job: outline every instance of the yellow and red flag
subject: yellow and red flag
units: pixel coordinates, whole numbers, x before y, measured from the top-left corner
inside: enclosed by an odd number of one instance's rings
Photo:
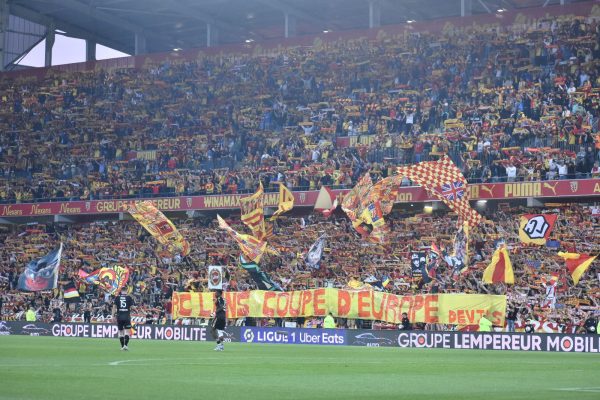
[[[450,208],[457,213],[462,220],[467,222],[471,226],[476,226],[481,222],[482,216],[470,207],[469,201],[470,197],[467,181],[464,176],[458,168],[447,155],[437,161],[427,162],[423,162],[413,165],[397,167],[399,175],[408,177],[409,179],[422,186],[430,193],[442,201]]]
[[[273,228],[273,223],[269,223],[265,222],[265,239],[269,239],[269,238],[273,237],[274,233]]]
[[[494,252],[491,262],[485,270],[483,274],[483,283],[501,283],[514,284],[514,275],[512,265],[509,256],[508,251],[505,246],[502,246]]]
[[[227,224],[228,223],[217,214],[217,218],[220,228],[226,230],[231,237],[236,241],[245,258],[258,264],[267,247],[267,242],[259,239],[251,235],[241,234],[236,231]]]
[[[264,190],[261,182],[257,191],[257,192],[250,196],[240,199],[241,219],[242,222],[251,229],[252,233],[256,238],[263,239],[266,235],[265,230],[263,205],[264,201]]]
[[[397,195],[402,176],[395,176],[386,178],[375,184],[373,184],[369,173],[366,173],[357,184],[344,198],[342,202],[342,208],[352,222],[353,228],[364,237],[373,242],[378,243],[383,243],[387,242],[387,236],[390,228],[386,226],[384,216],[390,212]]]
[[[187,256],[190,252],[190,246],[181,233],[177,229],[173,223],[159,210],[154,205],[151,201],[144,201],[135,203],[128,208],[128,211],[136,221],[142,225],[157,241],[166,247],[171,254],[175,254],[179,253],[183,256]]]
[[[524,243],[530,244],[545,245],[555,224],[557,218],[557,214],[525,214],[520,217],[519,238]]]
[[[272,218],[275,218],[285,212],[289,211],[293,208],[294,204],[294,197],[292,193],[283,183],[279,183],[279,190],[278,209],[273,214]]]
[[[80,269],[78,275],[82,279],[87,283],[97,285],[112,295],[118,294],[126,284],[129,278],[130,273],[128,268],[114,265],[112,268],[106,267],[101,268],[90,273],[88,273]]]
[[[593,256],[586,254],[573,253],[563,252],[558,252],[558,255],[565,260],[567,268],[572,277],[574,284],[578,284],[581,277],[594,261],[597,256]]]
[[[385,220],[384,220],[380,202],[378,201],[374,201],[367,206],[362,212],[359,218],[367,224],[374,226],[372,227],[377,227],[381,226],[385,224]]]
[[[373,228],[369,235],[368,234],[367,240],[373,243],[384,244],[388,243],[389,239],[389,235],[391,231],[388,224],[383,223],[377,226],[373,225]]]
[[[341,204],[343,211],[347,214],[351,221],[358,219],[363,210],[360,207],[361,202],[366,198],[367,194],[373,186],[370,174],[366,173],[352,189],[346,195],[343,199]]]
[[[375,199],[379,202],[379,206],[384,216],[390,213],[397,198],[399,190],[403,177],[400,175],[393,175],[395,176],[388,177],[374,184],[369,194],[365,200],[369,202]]]

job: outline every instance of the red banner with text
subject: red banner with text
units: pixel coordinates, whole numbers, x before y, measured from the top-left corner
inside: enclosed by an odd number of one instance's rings
[[[503,200],[533,197],[542,198],[583,197],[600,196],[600,179],[585,179],[581,180],[571,180],[475,184],[469,185],[470,196],[471,200]],[[125,213],[129,207],[140,199],[129,199],[125,200],[99,200],[60,202],[26,203],[0,205],[0,217],[24,217],[54,215],[72,215]],[[239,200],[248,194],[222,194],[224,195],[187,196],[153,199],[153,203],[159,210],[168,211],[239,209]],[[424,188],[418,186],[400,187],[396,203],[416,202],[429,202],[438,200],[429,195]],[[295,207],[313,207],[318,195],[318,191],[302,191],[293,193]],[[268,207],[277,207],[279,195],[276,191],[264,194],[264,205]],[[332,191],[337,195],[343,195],[349,191],[345,189]]]

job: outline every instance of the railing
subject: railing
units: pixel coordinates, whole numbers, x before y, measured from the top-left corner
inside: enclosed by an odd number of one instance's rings
[[[0,200],[0,205],[29,203],[61,202],[97,200],[157,199],[184,196],[199,196],[210,195],[233,194],[251,194],[255,190],[247,189],[242,190],[238,190],[233,193],[227,191],[208,193],[205,191],[186,192],[178,193],[174,192],[153,194],[144,193],[129,195],[110,195],[90,196],[84,199],[76,197],[42,198],[35,198],[22,201],[18,201],[14,199]],[[594,178],[600,178],[599,174],[574,173],[576,174],[559,175],[557,174],[553,177],[546,174],[540,179],[534,179],[530,176],[518,175],[514,177],[500,176],[494,176],[485,179],[481,178],[467,178],[469,184],[495,183],[518,182],[541,182],[551,180],[578,180]],[[294,192],[315,190],[319,190],[322,185],[318,185],[315,189],[305,186],[289,188]],[[335,190],[351,189],[353,185],[327,185],[328,188]],[[413,182],[406,178],[399,186],[404,187],[415,186]],[[265,192],[275,193],[278,189],[270,187],[265,189]]]

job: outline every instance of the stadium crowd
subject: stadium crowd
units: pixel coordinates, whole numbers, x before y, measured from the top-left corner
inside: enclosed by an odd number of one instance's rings
[[[597,238],[600,233],[599,217],[592,214],[590,208],[573,205],[550,211],[558,212],[560,216],[547,246],[529,246],[520,242],[517,233],[519,216],[526,210],[516,207],[504,207],[493,212],[493,223],[489,220],[471,232],[469,269],[458,276],[442,260],[432,281],[424,285],[411,275],[410,251],[427,251],[433,242],[451,252],[455,231],[456,217],[445,212],[430,214],[408,210],[396,210],[386,218],[391,227],[389,247],[362,241],[340,210],[330,220],[316,214],[299,217],[282,217],[277,220],[272,245],[281,252],[281,256],[264,256],[261,266],[285,291],[320,287],[357,288],[369,282],[374,285],[390,277],[391,283],[382,290],[397,294],[426,293],[476,293],[507,294],[511,306],[518,310],[518,325],[533,319],[553,330],[574,330],[584,321],[587,310],[597,309],[600,303],[596,273],[592,267],[577,285],[573,284],[562,259],[555,254],[557,249],[597,254],[600,248]],[[27,307],[33,303],[41,319],[48,321],[55,318],[56,308],[61,309],[61,318],[67,319],[76,314],[81,318],[85,309],[90,310],[96,320],[101,321],[110,316],[110,296],[92,285],[88,286],[76,278],[80,268],[90,271],[101,266],[124,265],[132,270],[129,283],[138,302],[144,305],[139,315],[149,322],[166,322],[170,317],[172,291],[202,291],[207,289],[207,265],[227,265],[227,289],[235,292],[257,288],[251,278],[237,263],[238,248],[212,219],[177,221],[180,230],[190,242],[192,251],[188,257],[182,258],[156,253],[157,243],[133,222],[97,222],[75,225],[54,224],[34,227],[25,227],[0,235],[0,279],[4,294],[3,317],[22,318]],[[58,290],[42,295],[15,291],[18,276],[26,262],[52,249],[60,240],[65,244]],[[491,259],[495,242],[502,238],[507,242],[515,273],[515,285],[486,285],[482,283],[482,272]],[[328,236],[321,269],[313,270],[305,264],[303,257],[312,243],[323,233]],[[65,306],[61,301],[65,283],[76,282],[83,300],[80,304]],[[556,275],[555,300],[547,299],[547,287],[553,284],[552,275]],[[448,329],[440,326],[417,326],[423,329]],[[243,230],[239,221],[232,220],[236,229]],[[345,326],[355,326],[353,321],[340,321]]]
[[[530,27],[474,27],[442,33],[414,33],[401,38],[356,39],[282,50],[271,57],[221,55],[190,62],[165,62],[138,70],[128,69],[71,73],[50,70],[45,80],[5,79],[1,80],[0,202],[166,196],[185,194],[242,193],[253,191],[260,179],[267,190],[275,190],[274,180],[296,189],[317,189],[320,185],[350,187],[368,170],[375,180],[393,173],[393,166],[451,156],[471,182],[570,179],[600,176],[599,159],[600,77],[598,73],[600,27],[596,21],[552,18]],[[320,287],[351,287],[390,278],[392,283],[384,289],[394,293],[507,293],[511,305],[519,310],[519,320],[551,321],[558,329],[573,330],[581,325],[587,308],[599,308],[598,286],[593,268],[574,286],[553,246],[535,247],[521,245],[516,232],[520,208],[506,207],[489,214],[490,220],[471,232],[469,271],[458,277],[442,262],[433,281],[421,286],[410,275],[410,251],[428,247],[433,241],[450,250],[457,221],[451,214],[395,210],[386,220],[391,227],[389,248],[362,241],[339,210],[330,220],[317,215],[282,217],[276,223],[273,243],[282,256],[266,256],[261,266],[286,290]],[[237,264],[238,251],[212,218],[174,221],[191,245],[192,253],[184,258],[155,253],[156,243],[136,222],[97,221],[84,224],[54,224],[5,228],[0,233],[0,277],[2,318],[20,318],[31,305],[42,320],[65,319],[88,310],[98,319],[110,316],[109,296],[76,280],[77,272],[115,264],[129,266],[134,296],[144,304],[142,315],[147,322],[169,321],[171,292],[206,289],[206,265],[227,265],[229,290],[249,290],[255,285]],[[575,206],[561,208],[552,237],[561,249],[598,254],[599,220],[586,208]],[[51,294],[36,295],[15,291],[19,272],[30,259],[41,256],[62,240],[65,246],[58,289]],[[515,286],[481,284],[481,274],[499,237],[508,241],[516,277]],[[300,257],[323,232],[328,236],[322,268],[311,271]],[[77,305],[62,304],[64,284],[74,281],[85,301]],[[556,305],[547,304],[546,292],[553,273],[558,274]]]
[[[0,188],[0,202],[25,202],[55,199],[85,199],[249,192],[260,178],[269,191],[270,182],[284,180],[289,187],[352,186],[365,170],[381,171],[384,176],[395,165],[434,159],[449,153],[471,182],[580,178],[600,175],[598,129],[600,114],[598,66],[600,27],[594,20],[551,18],[528,27],[473,27],[442,33],[415,33],[401,37],[324,42],[316,46],[285,49],[269,57],[222,55],[189,62],[168,61],[143,68],[70,73],[50,70],[44,79],[17,78],[1,80]]]

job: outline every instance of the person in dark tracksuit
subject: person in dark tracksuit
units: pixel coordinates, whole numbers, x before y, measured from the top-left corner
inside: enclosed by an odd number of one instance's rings
[[[223,351],[224,349],[223,343],[224,339],[224,331],[226,324],[226,302],[223,296],[222,290],[217,290],[215,293],[215,313],[214,318],[212,322],[213,336],[217,338],[216,342],[217,346],[213,349],[216,351]]]

